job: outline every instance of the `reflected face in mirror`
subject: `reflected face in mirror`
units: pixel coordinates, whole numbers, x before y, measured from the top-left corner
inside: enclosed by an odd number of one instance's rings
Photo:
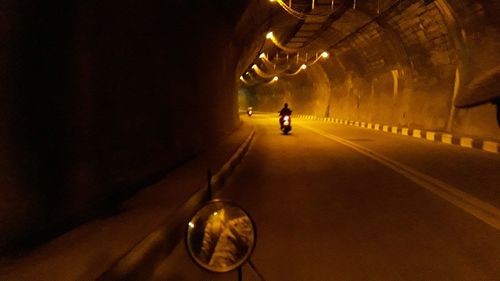
[[[212,201],[207,204],[198,211],[193,217],[188,224],[187,237],[187,244],[188,250],[191,256],[199,265],[208,270],[214,272],[228,272],[237,268],[247,260],[253,250],[255,243],[255,232],[253,223],[248,214],[238,206],[233,203],[221,201]]]

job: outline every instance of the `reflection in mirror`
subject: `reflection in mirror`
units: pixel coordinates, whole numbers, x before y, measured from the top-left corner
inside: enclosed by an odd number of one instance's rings
[[[253,223],[248,214],[238,206],[233,203],[221,201],[212,201],[200,209],[193,217],[188,224],[187,239],[187,244],[188,250],[192,258],[200,265],[206,269],[215,272],[227,272],[236,269],[246,261],[250,255],[255,244],[255,235]]]

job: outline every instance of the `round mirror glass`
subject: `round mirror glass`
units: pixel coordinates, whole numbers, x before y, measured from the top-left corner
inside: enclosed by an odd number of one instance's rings
[[[188,250],[191,256],[199,265],[208,270],[214,272],[228,272],[237,268],[247,260],[253,250],[255,243],[255,231],[253,223],[250,217],[242,208],[231,202],[217,201],[212,201],[203,206],[192,218],[188,223],[187,238],[187,244]]]

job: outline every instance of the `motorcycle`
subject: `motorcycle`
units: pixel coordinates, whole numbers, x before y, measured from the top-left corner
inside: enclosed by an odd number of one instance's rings
[[[191,258],[201,267],[211,272],[220,273],[225,273],[236,270],[238,271],[238,280],[242,281],[242,265],[246,262],[263,281],[264,279],[250,259],[255,246],[256,238],[255,224],[247,212],[233,202],[218,200],[212,200],[200,208],[189,221],[186,233],[186,242],[188,251]]]
[[[253,111],[252,107],[249,107],[247,110],[248,117],[249,115],[251,117],[253,113]]]
[[[291,126],[291,119],[290,115],[285,115],[280,117],[280,124],[282,132],[286,135],[287,134],[291,131],[292,127]]]

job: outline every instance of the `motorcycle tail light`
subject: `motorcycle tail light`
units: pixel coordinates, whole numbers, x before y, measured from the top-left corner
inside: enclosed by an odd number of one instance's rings
[[[289,120],[289,116],[284,116],[284,120],[287,121]]]

